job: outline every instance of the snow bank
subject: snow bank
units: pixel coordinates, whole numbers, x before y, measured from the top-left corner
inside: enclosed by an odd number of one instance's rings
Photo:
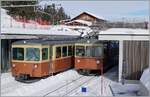
[[[6,27],[11,27],[12,25],[18,27],[22,24],[18,22],[17,22],[11,17],[7,14],[7,10],[1,8],[1,28],[5,27],[8,28]],[[14,23],[15,23],[15,25],[11,24]]]
[[[14,81],[14,79],[11,75],[10,73],[3,73],[1,76],[1,86],[4,85],[5,85],[13,81]]]
[[[1,86],[1,95],[4,96],[34,96],[32,95],[37,96],[41,96],[49,91],[57,88],[61,86],[62,85],[64,85],[67,81],[71,81],[80,76],[75,70],[68,70],[68,71],[60,73],[54,76],[51,76],[45,79],[41,79],[40,81],[29,84],[22,83],[15,81],[13,77],[12,77],[10,73],[4,74],[2,74],[1,81],[2,81]]]
[[[150,92],[150,69],[148,68],[146,69],[145,69],[140,79],[140,81],[144,84],[142,85],[146,85],[145,86]]]
[[[1,30],[3,34],[30,34],[35,35],[33,34],[38,35],[67,35],[74,36],[78,36],[81,34],[77,31],[74,31],[64,26],[55,26],[50,29],[41,29],[43,28],[39,29],[41,28],[36,29],[32,28],[33,29],[21,28],[6,28]]]
[[[79,36],[80,34],[79,32],[71,29],[66,26],[62,25],[55,26],[45,25],[41,25],[34,23],[36,24],[30,23],[28,23],[18,22],[11,17],[7,14],[7,10],[1,8],[1,33],[6,34],[37,34],[52,35],[64,35]]]

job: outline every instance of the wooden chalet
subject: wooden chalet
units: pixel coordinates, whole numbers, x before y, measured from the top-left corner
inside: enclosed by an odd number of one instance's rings
[[[87,12],[83,12],[77,16],[73,18],[68,21],[67,19],[67,21],[63,20],[63,22],[61,21],[60,20],[61,24],[67,25],[70,26],[76,25],[74,26],[90,26],[94,23],[97,23],[102,24],[106,22],[106,20],[102,17],[97,16]]]

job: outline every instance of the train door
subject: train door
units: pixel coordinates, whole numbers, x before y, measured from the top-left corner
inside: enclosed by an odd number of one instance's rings
[[[64,65],[63,60],[65,56],[66,58],[67,54],[67,46],[63,45],[54,45],[53,48],[53,53],[52,66],[51,67],[52,73],[54,73],[58,72],[63,71],[65,66]]]
[[[41,56],[42,56],[41,61],[42,59],[41,64],[41,72],[43,76],[49,75],[49,67],[50,61],[50,57],[49,53],[50,55],[49,51],[50,53],[49,46],[48,45],[44,45],[43,47],[42,45],[41,53],[42,51]]]
[[[74,56],[73,51],[74,51],[73,48],[74,50],[73,45],[68,45],[68,52],[69,62],[70,60],[69,64],[71,67],[71,69],[74,65],[74,57],[73,54]]]

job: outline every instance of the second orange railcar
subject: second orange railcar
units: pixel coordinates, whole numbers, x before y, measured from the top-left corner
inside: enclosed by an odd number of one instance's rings
[[[104,52],[103,49],[104,48],[103,43],[99,42],[96,40],[87,40],[82,42],[76,43],[75,44],[75,69],[80,73],[88,74],[93,71],[101,70],[103,67]]]

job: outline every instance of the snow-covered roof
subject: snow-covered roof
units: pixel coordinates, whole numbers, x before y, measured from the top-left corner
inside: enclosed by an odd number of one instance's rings
[[[93,16],[103,20],[107,20],[101,15],[101,16],[90,12],[85,12]]]
[[[149,34],[150,34],[148,29],[138,29],[124,28],[112,28],[108,29],[104,31],[100,31],[99,34],[99,40],[149,40]]]
[[[12,18],[12,17],[8,15],[6,10],[1,8],[1,33],[4,34],[34,34],[39,35],[37,34],[48,35],[64,35],[79,36],[80,34],[79,32],[71,29],[64,25],[51,26],[49,25],[41,25],[37,24],[29,23],[18,22]]]
[[[104,31],[100,31],[99,34],[107,34],[118,35],[116,34],[123,35],[132,35],[130,34],[135,35],[149,35],[149,33],[150,35],[149,30],[145,29],[138,29],[124,28],[112,28]]]

